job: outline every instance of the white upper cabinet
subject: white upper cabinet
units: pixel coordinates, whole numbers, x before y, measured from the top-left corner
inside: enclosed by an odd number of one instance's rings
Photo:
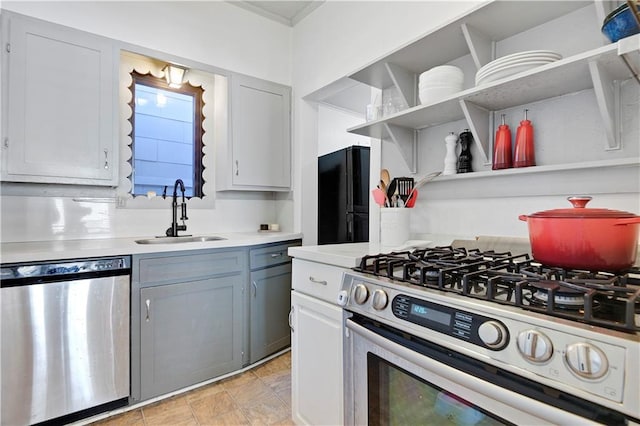
[[[2,181],[116,186],[117,182],[118,150],[114,93],[116,80],[116,53],[112,42],[108,39],[66,27],[13,14],[3,11],[2,22],[3,39],[2,52],[3,100]]]
[[[230,125],[231,133],[228,138],[228,143],[218,145],[218,157],[217,184],[218,190],[283,191],[289,191],[291,184],[291,89],[286,86],[246,76],[234,74],[230,76]]]

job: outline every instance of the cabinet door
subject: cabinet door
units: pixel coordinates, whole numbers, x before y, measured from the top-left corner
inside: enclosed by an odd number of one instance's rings
[[[140,292],[141,358],[141,398],[146,399],[204,381],[242,368],[242,330],[243,318],[242,275],[236,275],[161,286],[142,288]]]
[[[262,187],[271,190],[285,190],[291,187],[291,168],[290,153],[291,149],[290,124],[290,88],[273,83],[240,75],[231,76],[232,122],[231,178],[234,189]]]
[[[3,18],[6,38],[2,57],[8,62],[8,72],[2,83],[9,103],[3,106],[7,124],[4,143],[6,151],[2,175],[4,180],[12,181],[106,185],[116,186],[117,180],[117,143],[114,108],[115,104],[115,50],[110,40],[69,28],[41,21],[14,15]]]
[[[250,322],[250,363],[253,363],[290,345],[290,331],[288,323],[288,316],[291,304],[290,300],[291,290],[291,264],[268,268],[257,271],[251,272],[251,300],[250,305],[251,309]]]
[[[292,417],[297,424],[320,425],[334,425],[343,424],[343,373],[342,356],[343,352],[342,329],[342,309],[329,304],[293,291],[292,296]]]

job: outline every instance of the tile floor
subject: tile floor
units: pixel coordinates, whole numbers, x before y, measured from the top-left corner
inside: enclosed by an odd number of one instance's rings
[[[94,423],[95,426],[115,426],[134,425],[138,426],[167,425],[175,426],[180,425],[294,425],[291,419],[291,364],[290,351],[275,358],[248,371],[212,384]]]

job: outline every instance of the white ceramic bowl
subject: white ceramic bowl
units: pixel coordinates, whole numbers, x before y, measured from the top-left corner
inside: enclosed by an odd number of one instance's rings
[[[448,65],[443,65],[431,69],[420,74],[419,79],[419,84],[442,83],[462,83],[464,80],[464,73],[460,68]]]
[[[463,71],[458,67],[450,65],[444,65],[440,66],[434,67],[420,74],[420,78],[437,75],[455,75],[464,76]]]
[[[419,84],[418,88],[421,89],[436,87],[441,87],[445,86],[450,87],[455,87],[459,89],[457,90],[462,90],[463,86],[463,82],[458,82],[444,81],[440,82],[436,81],[435,82],[421,83]]]
[[[421,89],[419,92],[419,97],[421,104],[428,104],[436,102],[448,97],[460,91],[459,87],[451,86],[442,86],[438,87],[432,87]]]

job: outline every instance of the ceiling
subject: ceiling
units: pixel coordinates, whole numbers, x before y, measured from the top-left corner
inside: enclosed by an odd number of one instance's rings
[[[322,4],[326,0],[315,0],[311,1],[295,0],[281,1],[261,0],[257,1],[237,0],[228,0],[228,2],[237,6],[265,17],[292,27]]]

